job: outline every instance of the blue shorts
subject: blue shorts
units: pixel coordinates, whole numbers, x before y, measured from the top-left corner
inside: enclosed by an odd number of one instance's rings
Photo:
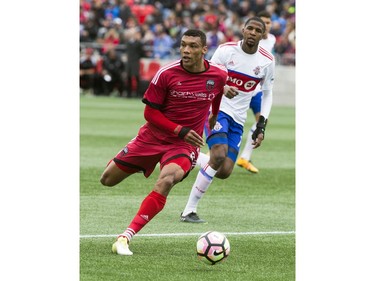
[[[250,102],[249,108],[253,110],[254,115],[261,112],[261,106],[262,96],[262,92],[260,91],[254,96],[252,98]]]
[[[243,133],[243,126],[235,122],[232,117],[221,111],[220,111],[218,115],[217,121],[215,126],[213,130],[209,130],[208,122],[206,122],[205,130],[205,134],[207,137],[206,141],[210,149],[213,145],[218,144],[224,144],[228,145],[228,153],[227,157],[229,157],[234,162],[236,162],[240,147]]]

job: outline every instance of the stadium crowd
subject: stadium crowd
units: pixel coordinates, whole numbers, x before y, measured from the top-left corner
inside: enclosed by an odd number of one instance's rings
[[[217,47],[224,42],[241,40],[241,29],[245,21],[264,9],[271,13],[272,25],[271,32],[276,38],[274,53],[276,64],[295,66],[295,0],[181,0],[177,1],[165,0],[80,0],[80,86],[83,92],[88,92],[94,95],[111,95],[116,88],[118,96],[132,97],[130,91],[135,90],[138,97],[141,90],[132,88],[130,76],[137,72],[143,71],[137,66],[132,68],[128,66],[129,57],[127,53],[131,42],[137,41],[143,52],[130,55],[140,57],[134,61],[146,58],[157,60],[170,60],[179,58],[179,47],[180,37],[187,29],[194,28],[204,31],[207,36],[209,51],[206,58],[210,58]],[[140,73],[136,73],[134,77],[136,85],[140,86]]]

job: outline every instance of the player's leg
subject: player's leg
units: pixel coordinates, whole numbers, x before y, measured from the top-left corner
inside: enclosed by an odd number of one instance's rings
[[[116,185],[122,181],[130,175],[132,173],[128,173],[119,168],[113,160],[111,160],[104,171],[99,181],[103,184],[102,185],[111,187]]]
[[[258,173],[259,171],[253,164],[251,161],[252,151],[253,153],[252,136],[253,132],[255,131],[257,122],[259,119],[261,108],[261,104],[262,92],[258,92],[254,97],[253,95],[250,105],[255,117],[255,122],[252,126],[248,133],[246,141],[242,152],[238,160],[237,161],[237,165],[244,168],[249,171],[253,173]]]
[[[106,168],[101,176],[100,181],[104,186],[112,186],[116,185],[129,176],[135,173],[142,171],[147,178],[151,174],[159,160],[160,156],[158,156],[158,146],[154,146],[157,148],[148,147],[137,137],[127,144],[127,146],[120,150],[116,156],[108,163]]]
[[[180,221],[184,222],[199,223],[204,223],[205,221],[200,219],[197,213],[197,206],[199,201],[207,190],[212,182],[218,168],[225,158],[225,151],[227,150],[227,146],[222,144],[218,144],[210,147],[210,159],[207,164],[200,169],[198,173],[195,181],[193,185],[186,205],[184,210],[181,214]],[[217,157],[221,152],[222,156]]]
[[[252,126],[248,132],[245,144],[242,152],[239,159],[240,160],[241,158],[247,161],[249,161],[251,157],[253,149],[253,145],[252,144],[253,140],[252,139],[252,135],[256,128],[257,121],[255,121]]]
[[[199,223],[204,223],[205,221],[200,219],[196,212],[198,203],[212,182],[220,166],[223,162],[226,156],[227,150],[227,134],[229,126],[230,117],[220,111],[216,123],[221,126],[215,126],[219,130],[206,131],[207,137],[207,143],[210,149],[210,154],[208,163],[202,166],[198,173],[195,181],[192,187],[186,206],[180,216],[180,221],[184,222]]]
[[[152,190],[144,199],[141,204],[138,211],[125,231],[117,237],[117,239],[112,247],[112,251],[120,255],[131,255],[134,254],[130,251],[129,246],[130,241],[134,235],[140,231],[147,223],[163,209],[166,202],[166,196],[159,193],[154,190]]]
[[[251,161],[251,157],[253,152],[253,146],[252,141],[253,143],[252,136],[253,132],[255,131],[257,122],[255,122],[249,131],[247,137],[243,150],[238,160],[237,161],[237,165],[253,173],[257,173],[260,171],[254,165]],[[258,121],[260,114],[257,114]]]
[[[146,136],[153,136],[148,134],[139,133],[137,137],[127,144],[114,158],[107,166],[100,180],[103,185],[112,186],[120,182],[131,174],[142,171],[147,178],[153,171],[156,165],[159,161],[161,157],[161,153],[165,147],[161,147],[157,140]],[[112,251],[121,255],[132,255],[132,253],[129,249],[129,243],[130,239],[123,235],[119,235],[112,247]],[[148,130],[144,128],[142,132]]]
[[[182,180],[189,172],[192,166],[192,162],[189,158],[188,153],[184,152],[184,156],[177,158],[170,157],[166,160],[163,160],[167,157],[161,158],[161,171],[157,181],[154,186],[153,190],[145,197],[141,204],[137,213],[127,228],[122,234],[118,236],[117,241],[113,244],[112,251],[121,255],[132,255],[132,253],[129,249],[129,243],[133,236],[137,233],[163,209],[165,205],[167,196],[174,185]],[[177,151],[174,155],[181,155],[181,151]]]
[[[181,213],[180,220],[184,222],[199,223],[206,222],[201,220],[197,214],[197,209],[199,201],[207,191],[211,184],[215,176],[222,179],[228,178],[232,172],[238,153],[239,147],[241,143],[241,137],[243,133],[243,127],[240,125],[234,122],[232,118],[225,114],[219,113],[218,120],[221,129],[217,131],[213,131],[207,140],[207,143],[210,148],[210,159],[207,165],[201,168],[192,187],[188,201],[183,212]]]
[[[197,160],[197,165],[201,168],[203,168],[209,161],[210,157],[209,153],[207,154],[206,154],[202,152],[200,152]]]
[[[229,128],[230,128],[227,137],[227,155],[225,159],[218,170],[215,176],[216,177],[222,179],[227,179],[231,174],[233,170],[239,151],[242,139],[243,131],[243,126],[233,121],[232,121]]]

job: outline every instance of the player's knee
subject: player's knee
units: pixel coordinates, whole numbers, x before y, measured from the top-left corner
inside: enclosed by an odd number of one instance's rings
[[[216,177],[221,179],[225,179],[229,178],[230,174],[231,176],[231,171],[223,170],[221,170],[217,172],[215,176]]]
[[[107,176],[109,175],[103,174],[100,179],[100,181],[103,186],[106,186],[111,187],[115,185],[111,182],[109,177]]]
[[[174,173],[162,178],[161,181],[163,182],[163,186],[166,186],[167,188],[171,188],[176,184],[181,181],[184,175],[184,171],[181,169],[179,169],[178,172]]]
[[[153,190],[165,196],[168,196],[169,193],[172,188],[176,183],[173,176],[167,176],[159,179],[156,183]]]
[[[226,157],[224,150],[223,152],[218,152],[214,154],[211,154],[210,161],[210,163],[214,169],[217,169],[223,164]]]

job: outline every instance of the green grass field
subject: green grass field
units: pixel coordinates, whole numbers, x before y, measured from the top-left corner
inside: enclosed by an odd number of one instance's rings
[[[143,112],[144,106],[140,100],[100,97],[81,97],[80,106],[80,280],[137,280],[174,280],[253,280],[282,281],[295,280],[295,107],[273,107],[266,133],[266,138],[262,146],[253,153],[253,161],[260,170],[259,174],[254,175],[236,166],[230,178],[226,180],[215,179],[209,190],[200,202],[198,214],[209,223],[196,225],[179,222],[179,216],[186,203],[198,169],[194,169],[188,177],[172,189],[164,209],[132,240],[130,249],[134,252],[133,256],[119,256],[111,253],[111,247],[117,234],[122,233],[136,213],[143,198],[150,192],[159,172],[157,168],[149,179],[145,179],[142,174],[134,175],[115,187],[110,188],[101,186],[99,178],[107,163],[129,140],[135,136],[140,126],[144,123]],[[214,230],[226,233],[231,245],[231,254],[225,262],[212,266],[207,265],[197,259],[195,251],[195,244],[199,234],[209,230]],[[245,127],[245,138],[254,118],[250,114]]]

